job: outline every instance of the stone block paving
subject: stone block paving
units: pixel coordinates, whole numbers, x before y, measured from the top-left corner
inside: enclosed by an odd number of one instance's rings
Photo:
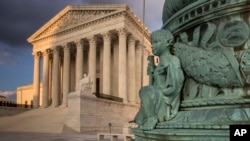
[[[83,133],[79,134],[69,133],[39,133],[21,132],[0,132],[0,141],[97,141],[97,137],[96,133]],[[109,137],[105,137],[103,141],[110,141],[110,139]],[[123,139],[119,139],[119,141],[123,141]]]

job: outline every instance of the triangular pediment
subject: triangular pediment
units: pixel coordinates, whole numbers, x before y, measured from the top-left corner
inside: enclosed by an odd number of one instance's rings
[[[99,19],[103,17],[111,15],[120,11],[126,10],[128,8],[127,5],[84,5],[80,6],[68,6],[65,8],[55,16],[43,26],[32,35],[28,38],[28,42],[32,42],[32,41],[46,37],[63,31],[88,22]]]

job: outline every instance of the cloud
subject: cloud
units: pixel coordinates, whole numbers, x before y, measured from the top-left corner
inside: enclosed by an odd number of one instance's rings
[[[7,97],[11,96],[16,94],[16,91],[1,91],[0,89],[0,95]]]
[[[3,45],[1,49],[0,47],[0,65],[2,65],[6,64],[10,62],[11,59],[12,61],[12,58],[10,54],[11,54],[11,51],[7,50],[9,48],[5,48]]]
[[[16,91],[1,91],[0,89],[0,95],[4,96],[8,99],[12,101],[15,101],[16,99]]]
[[[23,64],[19,61],[23,60],[23,56],[28,50],[30,55],[31,57],[31,48],[25,48],[24,50],[24,47],[20,47],[14,48],[4,43],[0,42],[0,67],[1,65],[5,65],[8,64],[6,65],[18,64],[22,65]]]
[[[0,41],[5,43],[13,47],[27,47],[28,44],[26,40],[27,38],[28,37],[40,27],[44,24],[58,12],[70,2],[73,0],[63,0],[65,1],[57,0],[52,0],[54,1],[48,0],[21,0],[23,1],[17,0],[1,0],[0,3]]]
[[[142,19],[142,15],[143,0],[83,0],[20,0],[0,0],[0,42],[7,44],[14,48],[21,47],[25,47],[29,46],[26,40],[29,36],[33,34],[36,30],[42,26],[67,5],[93,4],[126,4]],[[159,0],[155,1],[149,0],[145,0],[146,4],[146,24],[150,30],[154,30],[160,27],[161,21],[161,14],[164,0]]]
[[[160,29],[162,26],[162,13],[163,7],[165,0],[157,0],[157,2],[152,0],[146,0],[145,9],[145,23],[151,31],[151,32],[155,30]]]

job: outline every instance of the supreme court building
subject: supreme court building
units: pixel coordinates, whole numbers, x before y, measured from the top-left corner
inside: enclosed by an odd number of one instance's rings
[[[151,54],[150,33],[133,11],[126,5],[82,5],[80,6],[67,6],[33,34],[28,38],[28,42],[32,44],[33,48],[34,66],[33,84],[24,86],[17,88],[17,103],[31,105],[34,107],[67,106],[68,101],[67,97],[70,92],[74,92],[76,86],[82,78],[84,73],[88,74],[92,81],[92,93],[99,93],[116,97],[123,99],[123,103],[139,103],[139,89],[144,85],[148,85],[147,68],[147,56]]]

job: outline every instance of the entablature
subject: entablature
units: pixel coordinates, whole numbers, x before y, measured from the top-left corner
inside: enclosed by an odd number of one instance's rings
[[[52,40],[59,40],[64,38],[62,37],[72,36],[76,36],[76,34],[84,34],[98,30],[98,33],[101,28],[106,28],[110,27],[114,28],[113,24],[117,25],[123,23],[127,18],[133,24],[132,26],[136,27],[138,31],[145,35],[148,40],[151,33],[147,29],[135,14],[129,9],[127,5],[109,5],[101,9],[100,7],[90,6],[69,6],[64,9],[41,28],[31,36],[28,38],[28,42],[34,45],[40,42]],[[109,30],[111,29],[106,29]]]

